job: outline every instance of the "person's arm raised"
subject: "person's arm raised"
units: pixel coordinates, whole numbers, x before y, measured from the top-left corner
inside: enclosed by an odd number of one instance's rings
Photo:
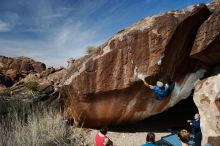
[[[143,79],[142,80],[144,84],[147,88],[152,89],[153,87],[153,86],[149,84]]]

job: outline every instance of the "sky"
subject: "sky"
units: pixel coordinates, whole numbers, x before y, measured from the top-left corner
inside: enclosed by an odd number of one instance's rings
[[[105,42],[119,31],[133,24],[143,18],[168,11],[182,9],[190,5],[201,3],[208,3],[212,0],[0,0],[0,55],[12,57],[23,56],[30,57],[38,61],[42,61],[48,66],[53,66],[57,67],[62,66],[67,67],[67,58],[72,58],[77,59],[85,55],[87,46],[98,46]]]

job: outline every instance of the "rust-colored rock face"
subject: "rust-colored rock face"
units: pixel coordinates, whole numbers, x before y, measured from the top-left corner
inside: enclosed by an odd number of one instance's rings
[[[53,86],[58,88],[64,81],[65,77],[67,73],[67,70],[64,68],[54,69],[56,68],[51,67],[40,73],[30,74],[23,79],[19,81],[19,82],[14,85],[15,87],[19,84],[21,84],[26,83],[30,81],[34,81],[38,83],[39,85],[44,84],[49,84]]]
[[[44,102],[49,104],[59,97],[59,89],[61,85],[64,81],[67,71],[66,69],[61,67],[56,69],[52,67],[50,67],[46,69],[46,65],[44,63],[38,62],[26,57],[20,57],[12,58],[1,56],[0,57],[0,94],[1,92],[0,98],[3,98],[9,100],[24,100],[30,102],[44,101]],[[30,92],[31,89],[30,89],[26,86],[31,83],[36,85],[36,91]],[[11,95],[5,96],[6,93]]]
[[[201,128],[203,136],[203,144],[208,143],[208,141],[214,146],[219,146],[220,140],[219,135],[220,137],[220,74],[217,75],[201,81],[198,81],[195,87],[194,97],[193,98],[195,103],[199,110],[200,116],[201,114]],[[212,139],[211,142],[209,139]]]
[[[25,57],[19,57],[13,58],[2,56],[0,56],[0,72],[5,78],[9,78],[12,82],[12,84],[18,81],[26,76],[30,73],[39,73],[45,70],[46,69],[46,65],[44,63],[38,62],[35,61],[29,58]]]
[[[192,57],[200,60],[205,64],[209,66],[214,66],[220,64],[220,21],[220,5],[218,5],[218,7],[214,10],[213,14],[209,17],[209,19],[205,21],[199,29],[195,40],[191,54]]]
[[[98,127],[106,125],[132,122],[137,121],[164,111],[175,104],[182,99],[188,97],[195,81],[203,75],[204,70],[193,70],[197,62],[190,59],[189,56],[196,32],[200,25],[209,17],[210,13],[205,5],[199,5],[187,8],[182,11],[173,11],[163,14],[143,19],[132,26],[118,33],[108,41],[102,45],[92,54],[75,61],[69,69],[67,78],[62,89],[62,95],[66,104],[65,112],[66,116],[73,117],[76,123],[88,127]],[[170,96],[162,101],[155,100],[155,95],[143,85],[141,81],[137,79],[138,72],[146,75],[146,81],[153,84],[161,78],[169,78],[176,83],[175,87]]]

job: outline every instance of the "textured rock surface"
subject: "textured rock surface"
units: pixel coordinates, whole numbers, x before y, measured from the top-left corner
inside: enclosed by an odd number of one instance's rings
[[[30,74],[25,78],[21,80],[21,81],[14,85],[15,86],[17,86],[17,84],[21,84],[25,83],[29,81],[35,81],[39,83],[40,85],[43,84],[50,84],[56,87],[60,87],[60,83],[61,85],[64,81],[64,77],[66,76],[67,72],[68,71],[64,68],[57,69],[53,68],[48,68],[48,69],[40,73],[34,74]]]
[[[2,83],[6,83],[3,85],[6,85],[8,87],[12,85],[13,85],[13,83],[17,82],[21,79],[25,77],[30,73],[37,73],[44,71],[46,68],[45,64],[40,62],[38,62],[26,57],[19,57],[13,58],[2,56],[0,56],[0,74],[2,75],[1,79]],[[2,80],[11,80],[11,82],[5,82]]]
[[[69,68],[73,65],[75,60],[73,58],[69,58],[67,61],[68,65],[67,64],[67,68]]]
[[[220,0],[213,0],[211,3],[207,4],[208,7],[211,12],[214,12],[217,7],[220,6]]]
[[[199,112],[201,116],[201,127],[203,135],[203,144],[207,143],[210,138],[209,143],[213,144],[213,146],[219,146],[220,140],[219,135],[220,137],[220,74],[217,75],[206,79],[205,79],[196,83],[194,95],[194,101],[199,110]]]
[[[7,77],[0,73],[0,91],[2,91],[13,84],[12,80],[8,77]]]
[[[30,102],[41,101],[51,101],[59,97],[59,90],[60,86],[64,81],[64,79],[68,71],[64,68],[60,68],[56,69],[52,67],[46,68],[45,64],[38,62],[26,57],[11,58],[2,56],[0,56],[0,97],[9,100],[21,100]],[[36,83],[37,87],[37,91],[33,92],[25,86],[25,84],[32,82]]]
[[[13,99],[20,99],[32,101],[43,101],[47,100],[51,101],[59,97],[59,89],[61,85],[64,81],[64,79],[67,73],[67,71],[65,68],[55,69],[51,67],[44,71],[40,73],[31,73],[25,77],[26,78],[20,80],[20,81],[16,83],[11,87],[7,89],[11,91],[12,91],[13,95],[10,97],[8,98]],[[31,82],[29,81],[38,83],[37,84],[37,90],[34,95],[31,95],[28,91],[25,86],[26,83]],[[33,96],[34,96],[34,100],[33,97]]]
[[[220,64],[220,21],[220,4],[214,11],[212,15],[210,16],[208,20],[205,21],[199,29],[195,40],[191,54],[192,57],[200,60],[205,64],[209,66],[214,66]]]
[[[187,8],[182,11],[171,11],[167,13],[143,19],[132,26],[119,32],[107,42],[99,47],[95,52],[74,62],[69,70],[68,75],[62,90],[62,97],[66,104],[65,112],[66,116],[73,117],[76,123],[91,127],[96,127],[104,125],[138,121],[155,114],[162,112],[175,104],[180,100],[188,97],[195,81],[203,75],[203,70],[196,71],[196,62],[190,59],[189,56],[197,29],[208,17],[210,14],[206,6],[202,5],[196,6]],[[173,81],[176,81],[176,85],[171,95],[161,102],[154,99],[154,94],[143,85],[137,78],[137,73],[141,73],[146,75],[146,81],[154,85],[159,78],[169,78]]]

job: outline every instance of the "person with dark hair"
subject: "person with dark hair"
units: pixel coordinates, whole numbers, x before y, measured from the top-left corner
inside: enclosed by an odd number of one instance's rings
[[[201,145],[202,135],[201,129],[200,126],[200,117],[199,113],[196,113],[194,116],[194,120],[188,120],[187,122],[191,125],[192,129],[192,133],[194,137],[195,141],[195,146],[200,146]]]
[[[146,144],[140,145],[143,146],[157,146],[153,143],[155,143],[155,134],[151,132],[149,132],[146,137]]]
[[[181,142],[182,146],[189,146],[188,143],[190,139],[190,133],[186,130],[185,129],[181,130],[178,134],[178,136]]]
[[[96,144],[96,146],[113,146],[113,143],[106,135],[108,131],[108,128],[101,128],[98,133],[97,133],[95,138]]]

